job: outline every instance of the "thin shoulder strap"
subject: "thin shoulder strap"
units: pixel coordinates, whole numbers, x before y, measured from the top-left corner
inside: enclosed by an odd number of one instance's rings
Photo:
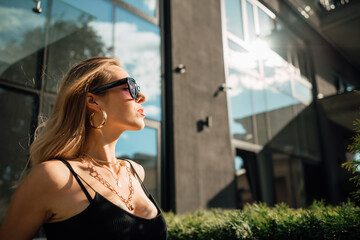
[[[151,195],[148,191],[146,187],[141,179],[137,173],[131,162],[129,160],[125,159],[125,161],[127,161],[130,165],[135,174],[135,175],[140,183],[144,191],[149,198]]]
[[[85,187],[81,181],[82,180],[83,181],[89,186],[90,187],[92,187],[88,185],[90,184],[87,184],[88,183],[77,174],[72,167],[66,160],[60,159],[58,159],[62,162],[67,166],[72,174],[75,178],[78,183],[86,196],[90,203],[91,202],[94,200],[92,198]],[[81,180],[79,179],[81,178]]]
[[[140,183],[141,183],[142,188],[145,193],[148,197],[155,205],[159,212],[161,213],[161,209],[154,198],[153,197],[148,191],[146,187],[141,179],[137,173],[131,162],[127,159],[124,160],[127,161],[130,165],[135,174],[135,175]]]

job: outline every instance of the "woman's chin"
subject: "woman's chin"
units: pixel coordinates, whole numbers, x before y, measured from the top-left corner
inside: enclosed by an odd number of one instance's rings
[[[142,119],[138,121],[137,124],[132,127],[133,128],[128,130],[132,131],[138,131],[144,129],[145,125],[144,120]]]

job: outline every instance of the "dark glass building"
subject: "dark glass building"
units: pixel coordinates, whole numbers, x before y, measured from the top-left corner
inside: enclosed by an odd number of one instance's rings
[[[360,18],[360,5],[359,1],[231,0],[172,0],[168,1],[156,0],[50,0],[36,1],[14,0],[10,1],[0,0],[0,132],[0,219],[3,218],[13,191],[11,187],[19,177],[28,156],[28,146],[38,122],[49,115],[55,99],[59,80],[72,64],[92,56],[109,56],[118,58],[126,71],[138,81],[147,99],[144,108],[147,115],[145,130],[138,132],[126,132],[120,137],[116,149],[118,157],[127,156],[142,164],[146,170],[145,183],[164,209],[181,213],[201,208],[221,207],[226,208],[241,208],[245,202],[263,201],[271,205],[282,201],[293,207],[304,207],[316,199],[324,199],[333,205],[345,200],[352,188],[345,171],[340,164],[354,157],[346,148],[352,135],[352,122],[358,115],[360,100],[353,90],[359,88],[360,64],[359,30]]]

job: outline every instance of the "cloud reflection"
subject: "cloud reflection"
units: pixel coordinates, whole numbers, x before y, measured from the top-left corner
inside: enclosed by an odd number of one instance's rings
[[[147,100],[151,104],[143,106],[148,117],[160,118],[161,111],[160,104],[155,104],[155,102],[160,102],[161,89],[160,68],[161,70],[160,47],[161,38],[157,33],[149,31],[140,31],[136,23],[118,22],[115,25],[115,57],[117,57],[122,65],[137,81],[141,87],[141,90],[147,98]],[[102,40],[107,46],[111,46],[112,40],[111,35],[107,33],[112,31],[112,23],[106,22],[94,22],[90,25],[102,36]]]
[[[27,9],[7,7],[0,6],[0,31],[2,36],[0,39],[0,48],[5,48],[8,44],[12,44],[19,39],[23,39],[23,34],[29,31],[29,30],[44,26],[46,20],[44,16],[35,14]],[[19,44],[20,42],[16,42]],[[26,21],[23,20],[26,19]]]

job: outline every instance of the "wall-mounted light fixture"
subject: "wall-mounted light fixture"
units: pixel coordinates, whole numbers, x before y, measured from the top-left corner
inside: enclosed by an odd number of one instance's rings
[[[201,120],[197,121],[198,132],[202,131],[205,128],[203,127],[208,127],[208,128],[212,127],[212,118],[211,116],[207,116],[205,120]]]
[[[180,64],[176,67],[175,72],[177,73],[184,74],[186,71],[186,66],[184,64]]]

